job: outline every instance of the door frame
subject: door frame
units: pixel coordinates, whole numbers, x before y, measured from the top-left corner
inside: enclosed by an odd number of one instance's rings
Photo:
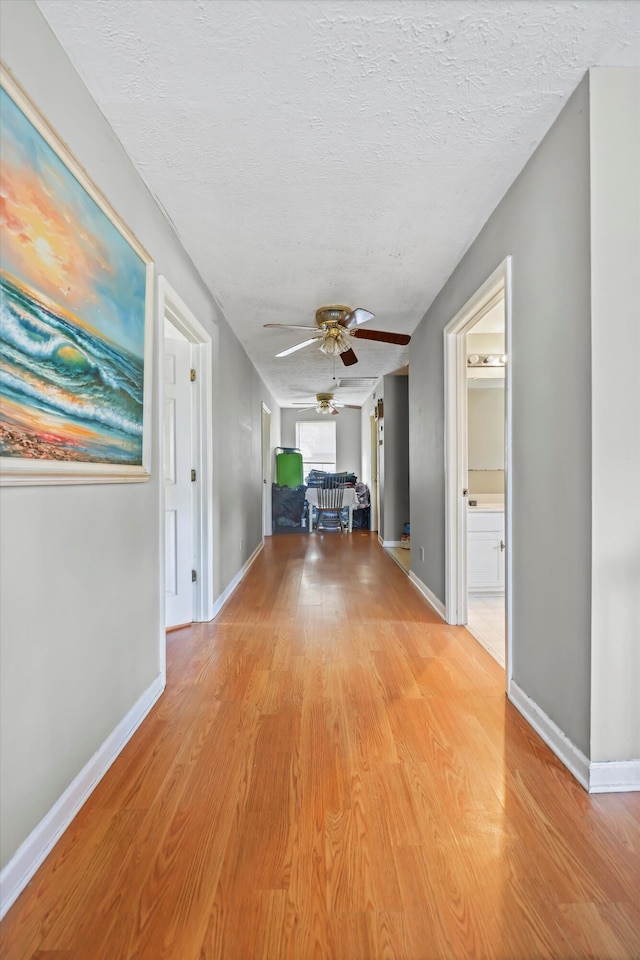
[[[271,440],[271,409],[261,400],[261,452],[262,490],[262,539],[272,534],[271,501],[270,497],[271,493],[272,473]],[[264,427],[265,419],[265,415],[268,416],[269,426],[269,436],[268,440],[269,454],[267,476],[264,476],[264,467],[266,462],[265,453],[265,432]]]
[[[480,314],[488,309],[499,296],[504,297],[506,366],[505,371],[505,605],[506,624],[505,671],[507,693],[510,687],[512,668],[512,552],[512,283],[511,257],[508,255],[444,328],[445,429],[445,617],[448,624],[466,625],[467,621],[467,497],[464,491],[468,481],[467,446],[467,375],[466,334],[477,322]]]
[[[164,322],[166,317],[190,342],[192,368],[196,371],[191,413],[193,465],[198,479],[193,502],[193,541],[195,564],[198,575],[194,597],[194,622],[207,622],[213,618],[213,521],[212,344],[211,337],[164,277],[158,276],[158,295],[160,328],[159,345],[160,352],[159,367],[161,372],[164,352]],[[164,527],[164,485],[161,475],[164,451],[163,421],[164,395],[163,376],[159,375],[159,422],[157,434],[159,447],[160,499],[161,588],[160,647],[160,665],[163,681],[166,675],[166,641],[164,565],[165,536]]]
[[[369,416],[369,429],[370,451],[371,464],[370,468],[371,474],[370,507],[370,530],[377,533],[378,531],[378,497],[379,481],[378,472],[379,468],[378,455],[378,422],[372,412]]]

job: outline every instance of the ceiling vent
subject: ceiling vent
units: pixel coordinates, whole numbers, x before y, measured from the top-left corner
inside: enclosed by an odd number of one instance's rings
[[[338,378],[338,388],[353,389],[373,389],[380,378],[355,377],[351,378]]]

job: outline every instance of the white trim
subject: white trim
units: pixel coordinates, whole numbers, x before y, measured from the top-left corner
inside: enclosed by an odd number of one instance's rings
[[[631,792],[640,791],[640,758],[626,761],[591,762],[590,769],[589,792],[594,793],[623,792]]]
[[[413,571],[409,571],[408,575],[410,580],[440,617],[445,621],[445,606],[432,592],[416,575]]]
[[[269,436],[268,440],[269,448],[269,461],[268,476],[261,475],[262,485],[262,533],[263,541],[266,536],[272,536],[272,506],[271,499],[273,468],[272,459],[271,434],[271,409],[261,400],[261,474],[263,473],[265,461],[265,448],[264,421],[265,413],[269,417]]]
[[[162,676],[158,676],[128,712],[24,842],[0,874],[0,919],[5,915],[72,821],[161,695],[165,687]]]
[[[231,595],[244,577],[255,560],[264,547],[264,542],[261,542],[256,548],[243,566],[216,600],[214,604],[213,618],[215,618]]]
[[[378,539],[378,543],[382,546],[384,545],[384,542],[382,537],[379,532],[377,538]]]
[[[543,740],[585,789],[589,790],[589,759],[569,739],[548,715],[512,680],[508,693],[508,698]]]
[[[402,542],[401,540],[382,540],[381,544],[384,548],[395,547],[400,547]]]
[[[640,791],[640,758],[623,761],[590,761],[566,736],[536,703],[522,691],[512,679],[508,693],[509,699],[544,741],[584,788],[590,793],[631,792]]]
[[[466,546],[467,530],[467,500],[462,491],[467,483],[467,450],[466,433],[460,429],[467,417],[466,356],[464,329],[472,321],[479,299],[477,294],[472,300],[474,307],[465,306],[444,329],[445,429],[445,592],[446,622],[453,624],[467,624]]]
[[[504,272],[503,290],[505,323],[505,351],[507,358],[505,373],[505,419],[504,494],[505,510],[504,514],[505,532],[505,618],[506,640],[504,653],[505,659],[505,677],[506,693],[510,690],[513,672],[512,666],[513,632],[513,526],[512,522],[513,510],[513,455],[512,439],[513,435],[512,404],[513,374],[514,364],[512,340],[512,259],[508,256],[503,264]]]

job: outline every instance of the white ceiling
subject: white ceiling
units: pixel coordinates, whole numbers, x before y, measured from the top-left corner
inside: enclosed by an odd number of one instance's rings
[[[640,4],[634,0],[295,0],[37,0],[42,11],[153,194],[166,210],[191,258],[277,400],[285,405],[333,388],[334,362],[312,346],[279,361],[273,354],[305,338],[303,331],[263,330],[263,322],[312,323],[316,307],[332,302],[365,307],[377,315],[368,326],[411,333],[470,243],[549,128],[585,71],[592,65],[637,65],[640,61]],[[360,341],[354,343],[360,362],[347,370],[338,362],[337,376],[378,377],[407,363],[408,349]],[[337,390],[343,400],[362,402],[369,388]]]

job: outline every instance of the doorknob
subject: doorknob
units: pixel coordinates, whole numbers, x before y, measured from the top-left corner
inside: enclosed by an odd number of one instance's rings
[[[505,550],[505,544],[503,540],[500,540],[500,544],[499,544],[501,552]]]

